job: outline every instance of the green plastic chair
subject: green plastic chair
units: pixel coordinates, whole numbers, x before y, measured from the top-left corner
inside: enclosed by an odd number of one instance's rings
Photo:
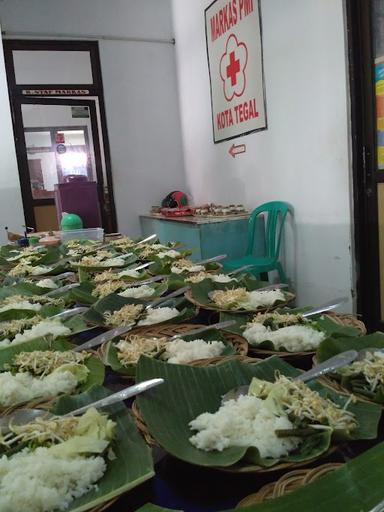
[[[287,278],[279,260],[281,241],[285,220],[288,212],[293,213],[293,208],[287,203],[279,201],[274,201],[263,204],[252,211],[249,221],[248,228],[248,241],[246,253],[244,257],[234,260],[224,261],[224,270],[230,271],[245,265],[252,265],[253,267],[247,270],[258,277],[262,274],[265,274],[276,269],[279,275],[280,282],[287,283]],[[256,219],[259,214],[264,214],[265,218],[265,255],[262,257],[257,257],[253,255]]]

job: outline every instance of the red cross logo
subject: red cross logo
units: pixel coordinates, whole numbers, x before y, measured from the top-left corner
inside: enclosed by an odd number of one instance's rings
[[[240,61],[235,59],[235,53],[236,52],[232,51],[229,56],[229,60],[230,62],[228,66],[226,68],[226,72],[227,78],[230,78],[232,87],[236,85],[237,81],[236,75],[240,70]]]
[[[244,93],[246,85],[246,79],[245,70],[247,65],[248,53],[246,45],[241,42],[239,43],[235,35],[231,34],[227,39],[225,52],[222,56],[220,62],[220,75],[223,82],[223,89],[224,95],[227,101],[231,101],[235,95],[238,97]]]

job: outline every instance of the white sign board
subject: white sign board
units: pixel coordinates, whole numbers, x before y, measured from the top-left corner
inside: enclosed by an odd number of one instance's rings
[[[261,30],[259,0],[215,0],[205,11],[206,34],[209,72],[210,76],[214,143],[241,136],[267,127],[265,106]]]

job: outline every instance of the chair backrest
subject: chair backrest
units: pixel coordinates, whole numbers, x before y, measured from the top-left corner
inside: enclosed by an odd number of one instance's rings
[[[292,206],[287,203],[279,201],[272,201],[261,205],[252,211],[249,221],[248,228],[248,240],[247,255],[252,255],[253,251],[255,232],[255,227],[257,216],[261,214],[266,214],[264,219],[265,225],[265,256],[277,260],[279,256],[281,241],[285,219],[288,212],[293,212]]]

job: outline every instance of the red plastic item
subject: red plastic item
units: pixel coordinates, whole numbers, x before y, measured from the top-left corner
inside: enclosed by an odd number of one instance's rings
[[[162,208],[161,210],[161,214],[168,217],[177,217],[192,216],[194,213],[194,209],[189,207],[182,207],[178,208]]]

